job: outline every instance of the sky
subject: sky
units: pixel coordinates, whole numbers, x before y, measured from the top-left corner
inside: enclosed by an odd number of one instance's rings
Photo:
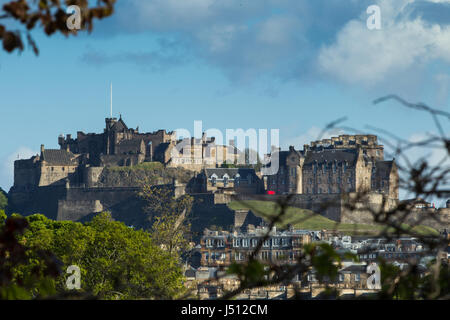
[[[38,153],[42,143],[47,148],[58,148],[57,139],[60,133],[76,135],[77,131],[102,132],[105,118],[110,112],[110,83],[113,83],[113,113],[117,118],[120,113],[128,125],[145,132],[161,129],[172,130],[183,128],[193,131],[194,120],[202,120],[204,129],[280,129],[280,143],[283,148],[293,145],[298,149],[316,138],[328,123],[346,116],[340,125],[367,133],[380,134],[375,128],[387,130],[404,139],[413,141],[436,132],[435,124],[429,115],[411,110],[394,101],[373,105],[374,99],[394,93],[411,102],[423,102],[435,108],[450,111],[450,0],[314,0],[118,0],[114,16],[95,23],[93,33],[80,32],[77,37],[45,36],[41,30],[31,32],[41,51],[37,57],[29,48],[20,54],[0,52],[0,187],[8,191],[13,182],[13,162],[18,158],[27,158]],[[370,15],[366,11],[372,4],[380,7],[381,29],[369,30],[366,22]],[[436,160],[443,155],[436,151],[417,151],[413,156],[425,155]],[[352,133],[347,129],[325,134]],[[444,130],[450,132],[448,122],[443,122]]]

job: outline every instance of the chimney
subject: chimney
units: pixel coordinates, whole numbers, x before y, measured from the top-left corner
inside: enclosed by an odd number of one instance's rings
[[[44,144],[41,144],[40,150],[41,152],[41,156],[42,158],[45,149],[44,146]]]

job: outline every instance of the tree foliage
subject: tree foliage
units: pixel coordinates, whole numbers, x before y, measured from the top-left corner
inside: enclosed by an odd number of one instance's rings
[[[154,244],[149,233],[142,230],[136,231],[120,222],[114,221],[108,213],[101,213],[90,222],[84,224],[68,221],[53,221],[40,214],[36,214],[20,220],[26,224],[18,235],[18,242],[26,253],[20,255],[22,263],[11,269],[13,276],[12,282],[15,287],[21,287],[22,283],[16,280],[23,276],[32,274],[36,268],[47,265],[40,252],[52,252],[61,264],[64,272],[68,266],[75,265],[80,268],[81,276],[81,289],[79,293],[86,296],[91,296],[102,299],[167,299],[174,298],[183,292],[183,278],[181,269],[177,259]],[[66,281],[69,274],[64,273],[57,273],[49,282],[46,277],[38,277],[46,280],[47,289],[46,294],[68,295]],[[24,288],[30,292],[36,291],[36,285]],[[26,297],[32,298],[37,296],[32,294]],[[3,298],[14,297],[10,295],[4,295]],[[48,275],[41,272],[42,276]]]
[[[187,194],[176,198],[173,191],[169,187],[153,186],[145,183],[138,195],[145,200],[146,204],[145,211],[147,214],[147,218],[149,229],[156,244],[162,247],[170,253],[181,253],[187,249],[189,242],[190,224],[187,218],[191,210],[193,203],[193,198]]]
[[[6,192],[2,189],[0,187],[0,210],[6,210],[8,204],[8,200]]]
[[[7,23],[0,24],[0,38],[3,42],[3,47],[7,52],[11,52],[15,50],[24,51],[24,42],[23,38],[25,37],[36,55],[39,53],[37,45],[31,36],[30,31],[38,26],[42,28],[46,35],[50,36],[58,32],[66,36],[78,34],[76,30],[68,30],[66,22],[71,15],[66,13],[66,8],[72,5],[78,6],[81,10],[81,30],[92,31],[94,19],[102,19],[109,16],[113,13],[114,9],[115,0],[99,0],[95,1],[83,0],[16,0],[3,4],[0,14],[0,18],[13,21],[26,29],[25,30],[15,29],[11,29],[7,27]],[[96,6],[91,5],[95,2]]]

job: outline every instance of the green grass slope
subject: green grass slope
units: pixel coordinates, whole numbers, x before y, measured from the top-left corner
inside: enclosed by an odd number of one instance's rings
[[[358,235],[374,235],[383,231],[386,227],[378,225],[358,224],[338,223],[313,212],[309,210],[292,207],[288,207],[282,218],[282,221],[276,225],[282,228],[290,224],[298,229],[317,230],[334,230],[339,231],[345,234]],[[267,201],[250,200],[246,201],[233,201],[228,204],[229,208],[233,210],[240,209],[249,209],[256,215],[261,217],[267,220],[280,212],[279,206],[275,202]],[[424,226],[416,226],[411,230],[415,233],[427,235],[435,235],[439,232],[432,228]],[[403,225],[404,228],[410,228],[406,225]]]

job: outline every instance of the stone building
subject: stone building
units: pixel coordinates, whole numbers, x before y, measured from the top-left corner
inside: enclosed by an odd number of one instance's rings
[[[252,228],[250,225],[245,233],[236,231],[232,233],[224,231],[220,232],[216,231],[205,230],[204,235],[200,242],[201,246],[201,265],[210,267],[227,266],[234,262],[244,262],[267,233],[267,229],[263,227]],[[257,257],[263,261],[270,261],[274,263],[294,263],[303,245],[311,242],[311,231],[297,230],[293,229],[285,231],[278,231],[275,229],[270,232],[269,238],[264,241]]]
[[[176,132],[168,132],[161,130],[150,133],[139,133],[139,128],[134,129],[128,128],[121,116],[118,121],[116,118],[106,118],[103,134],[78,132],[75,139],[69,134],[59,136],[58,141],[60,149],[46,149],[42,144],[40,154],[28,159],[15,161],[14,176],[14,190],[20,189],[24,190],[42,186],[63,185],[67,183],[72,186],[93,185],[105,166],[133,166],[145,162],[158,161],[169,167],[178,167],[199,172],[205,168],[215,168],[219,164],[226,161],[234,162],[240,154],[237,149],[231,146],[215,145],[215,138],[207,138],[205,133],[201,139],[176,139]]]
[[[248,168],[205,168],[196,177],[194,182],[195,186],[195,191],[199,193],[211,192],[214,193],[245,194],[254,194],[263,193],[264,189],[264,185],[262,179],[259,178],[254,169]]]
[[[81,154],[86,155],[87,163],[92,166],[100,166],[113,165],[117,166],[134,165],[146,161],[152,161],[156,158],[160,158],[161,154],[155,154],[161,144],[167,143],[175,139],[177,133],[160,130],[150,133],[139,133],[139,128],[133,129],[128,127],[120,116],[119,121],[115,118],[105,118],[106,125],[103,133],[98,134],[94,133],[89,133],[77,132],[77,138],[73,139],[69,133],[65,138],[61,134],[57,141],[61,149],[76,154]]]
[[[356,192],[374,192],[384,194],[390,199],[398,199],[398,171],[394,160],[384,161],[383,145],[378,144],[376,135],[342,135],[340,136],[313,142],[309,145],[304,145],[304,149],[300,151],[291,146],[288,151],[275,151],[272,156],[279,156],[279,169],[276,175],[267,176],[267,189],[278,194],[336,194]]]
[[[168,167],[180,167],[198,172],[205,168],[215,168],[224,163],[234,164],[238,162],[239,157],[243,156],[239,150],[233,146],[229,145],[224,145],[216,144],[215,137],[208,137],[204,133],[201,139],[193,138],[195,137],[180,139],[166,147],[170,156],[165,163]]]

